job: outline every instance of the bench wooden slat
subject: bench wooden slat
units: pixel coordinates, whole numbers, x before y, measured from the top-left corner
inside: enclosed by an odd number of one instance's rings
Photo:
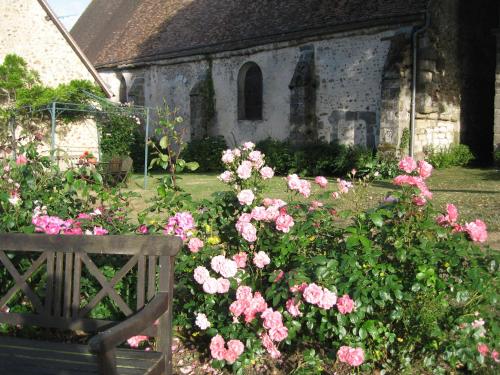
[[[146,266],[146,257],[141,255],[138,259],[137,283],[137,291],[136,289],[137,297],[137,310],[141,309],[144,305],[145,301],[145,288]]]
[[[54,282],[55,280],[54,305],[53,312],[54,316],[59,317],[61,316],[62,299],[63,281],[63,263],[65,254],[61,252],[57,252],[56,255],[55,269]]]
[[[64,287],[63,310],[63,314],[62,316],[67,318],[71,317],[71,312],[72,302],[71,297],[73,276],[72,278],[73,266],[73,253],[65,253]]]
[[[63,251],[66,253],[73,253],[77,252],[95,254],[114,254],[133,255],[137,254],[148,255],[162,255],[175,256],[182,245],[182,241],[179,237],[169,236],[129,236],[121,235],[99,236],[76,236],[54,235],[28,235],[16,233],[0,233],[0,250],[40,252],[51,251]],[[167,243],[165,237],[169,239]]]
[[[154,296],[156,292],[156,277],[157,257],[155,256],[149,256],[148,259],[148,281],[147,300],[150,301]]]
[[[54,282],[55,252],[51,251],[47,252],[47,283],[46,290],[45,307],[45,311],[46,315],[52,315],[53,302],[54,294]]]
[[[81,268],[81,258],[80,253],[75,253],[74,260],[73,280],[72,313],[72,317],[77,318],[79,313],[80,305],[80,290]]]

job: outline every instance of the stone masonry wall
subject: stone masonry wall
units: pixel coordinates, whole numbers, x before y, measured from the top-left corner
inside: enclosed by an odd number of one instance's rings
[[[48,86],[56,86],[62,83],[67,83],[73,80],[87,80],[94,81],[92,76],[78,56],[73,50],[36,0],[0,0],[0,62],[8,54],[16,54],[25,59],[30,67],[38,72],[43,83]],[[58,127],[58,132],[56,145],[66,154],[72,158],[77,157],[86,150],[91,151],[98,157],[98,141],[96,124],[92,119]]]

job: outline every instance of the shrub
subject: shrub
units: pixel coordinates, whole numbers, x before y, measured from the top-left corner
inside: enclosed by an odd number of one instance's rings
[[[190,141],[180,156],[184,159],[198,162],[200,172],[219,172],[223,170],[223,165],[220,159],[220,156],[227,147],[224,137],[220,136],[215,137],[206,137],[202,139]]]
[[[455,166],[467,166],[473,159],[474,161],[474,156],[470,150],[468,146],[461,144],[454,144],[449,147],[450,148],[440,149],[437,150],[431,147],[425,150],[426,155],[425,159],[430,163],[437,168],[447,168]]]

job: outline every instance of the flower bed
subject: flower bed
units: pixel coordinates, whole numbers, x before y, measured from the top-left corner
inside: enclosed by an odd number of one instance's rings
[[[291,193],[286,201],[263,196],[262,187],[275,171],[265,163],[265,156],[248,141],[239,148],[225,151],[222,157],[226,170],[218,178],[231,187],[231,191],[217,194],[213,200],[194,204],[184,193],[160,183],[157,197],[148,210],[139,214],[139,227],[126,216],[126,196],[117,199],[102,187],[91,165],[67,172],[61,185],[44,192],[30,184],[28,176],[43,176],[47,169],[38,171],[36,155],[27,153],[19,163],[10,162],[2,180],[4,191],[11,191],[1,199],[3,223],[15,222],[2,230],[35,230],[47,233],[94,234],[133,232],[140,234],[172,234],[182,237],[187,246],[177,260],[174,320],[184,336],[190,338],[201,353],[212,358],[212,368],[225,368],[237,374],[258,366],[285,368],[287,356],[301,352],[295,373],[348,372],[357,369],[368,372],[379,370],[397,373],[413,368],[419,373],[443,373],[461,370],[492,372],[497,371],[499,334],[498,317],[498,255],[480,244],[487,239],[487,228],[480,219],[468,223],[461,222],[457,208],[450,202],[441,213],[432,206],[433,194],[425,181],[433,173],[430,164],[405,157],[398,165],[403,174],[393,179],[398,188],[375,209],[359,213],[336,212],[335,199],[352,199],[357,181],[331,180],[319,175],[312,183],[294,174],[282,179]],[[318,193],[333,183],[338,187],[328,200],[317,200]],[[81,198],[82,188],[90,189],[87,200]],[[338,224],[348,218],[352,224],[347,227]],[[136,346],[141,340],[131,338],[130,344]],[[65,197],[63,205],[54,199],[59,196]],[[296,196],[308,198],[297,203]]]

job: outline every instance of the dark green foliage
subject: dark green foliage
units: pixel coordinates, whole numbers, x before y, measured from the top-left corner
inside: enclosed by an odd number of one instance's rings
[[[123,156],[130,155],[132,148],[136,141],[135,137],[139,135],[137,130],[139,119],[131,115],[129,116],[111,114],[98,123],[101,133],[100,145],[103,158],[105,160],[109,159],[114,156]]]
[[[224,168],[221,158],[223,151],[227,149],[227,145],[223,136],[218,136],[216,137],[206,137],[202,139],[190,141],[182,152],[181,157],[186,160],[196,161],[199,165],[199,169],[196,171],[203,172],[221,172]]]
[[[436,168],[446,168],[456,166],[466,166],[475,158],[468,146],[461,144],[452,144],[449,148],[438,150],[431,148],[426,149],[426,155],[425,159]]]
[[[258,143],[256,148],[263,152],[269,165],[274,168],[276,173],[280,175],[285,175],[291,173],[296,173],[305,176],[314,176],[318,175],[335,176],[347,175],[353,168],[357,168],[360,161],[364,160],[372,155],[372,151],[359,147],[351,147],[335,143],[318,143],[299,146],[292,145],[287,141],[279,141],[268,139]]]

